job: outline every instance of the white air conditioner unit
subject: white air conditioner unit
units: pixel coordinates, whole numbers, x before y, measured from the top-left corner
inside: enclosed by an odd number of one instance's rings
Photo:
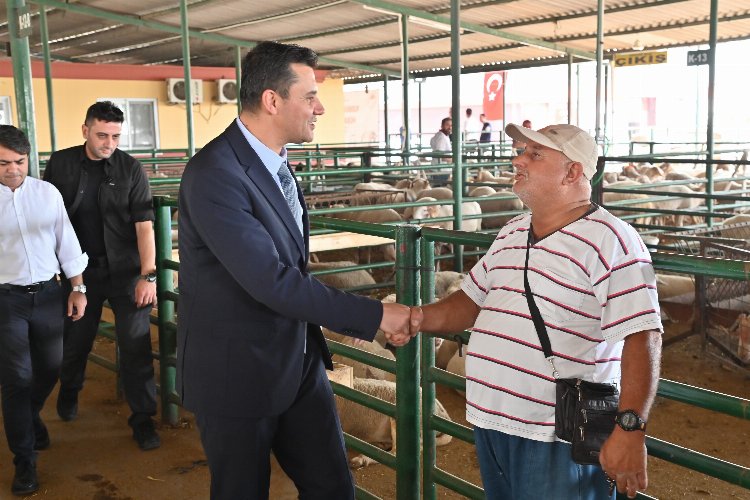
[[[237,103],[239,91],[236,80],[232,79],[217,79],[216,100],[221,103]]]
[[[168,102],[173,104],[180,103],[185,103],[186,97],[186,93],[185,80],[181,78],[170,78],[166,80],[167,86],[167,92]],[[203,100],[203,89],[202,80],[198,79],[192,79],[192,99],[193,103],[201,103]]]

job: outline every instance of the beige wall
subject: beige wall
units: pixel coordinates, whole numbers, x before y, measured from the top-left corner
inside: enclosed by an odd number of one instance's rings
[[[86,110],[90,104],[101,98],[136,98],[157,100],[157,117],[159,129],[159,145],[160,149],[187,148],[187,126],[185,104],[167,104],[166,82],[162,81],[55,79],[53,83],[53,92],[58,150],[82,143],[81,128]],[[224,130],[237,115],[237,104],[220,104],[215,101],[216,85],[215,81],[203,81],[203,102],[193,106],[194,137],[196,147],[201,147]],[[319,120],[315,135],[315,143],[339,143],[344,141],[343,80],[326,80],[318,84],[320,97],[327,111]],[[45,79],[33,78],[37,138],[39,151],[49,151],[51,147],[45,85]],[[13,122],[17,125],[15,96],[12,78],[0,78],[0,95],[11,96]]]

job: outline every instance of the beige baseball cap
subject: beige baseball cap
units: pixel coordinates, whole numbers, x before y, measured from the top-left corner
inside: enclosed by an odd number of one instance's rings
[[[598,157],[598,147],[593,137],[583,130],[576,126],[565,124],[551,125],[536,131],[514,124],[508,124],[504,130],[512,139],[523,142],[531,141],[561,152],[571,160],[582,163],[584,176],[589,180],[595,175]]]

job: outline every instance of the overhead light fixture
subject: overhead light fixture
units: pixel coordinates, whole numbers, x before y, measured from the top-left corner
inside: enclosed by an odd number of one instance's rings
[[[642,43],[639,39],[636,39],[634,43],[633,42],[632,50],[639,51],[645,50],[644,49],[644,47]]]
[[[408,18],[410,22],[427,27],[444,31],[451,32],[451,26],[452,25],[428,19],[413,16],[409,16]],[[464,29],[459,29],[459,33],[463,34]]]

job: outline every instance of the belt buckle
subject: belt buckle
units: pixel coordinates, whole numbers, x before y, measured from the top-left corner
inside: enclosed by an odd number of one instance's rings
[[[41,289],[42,287],[42,283],[35,283],[24,287],[26,288],[26,292],[30,294],[34,294],[38,293]]]

